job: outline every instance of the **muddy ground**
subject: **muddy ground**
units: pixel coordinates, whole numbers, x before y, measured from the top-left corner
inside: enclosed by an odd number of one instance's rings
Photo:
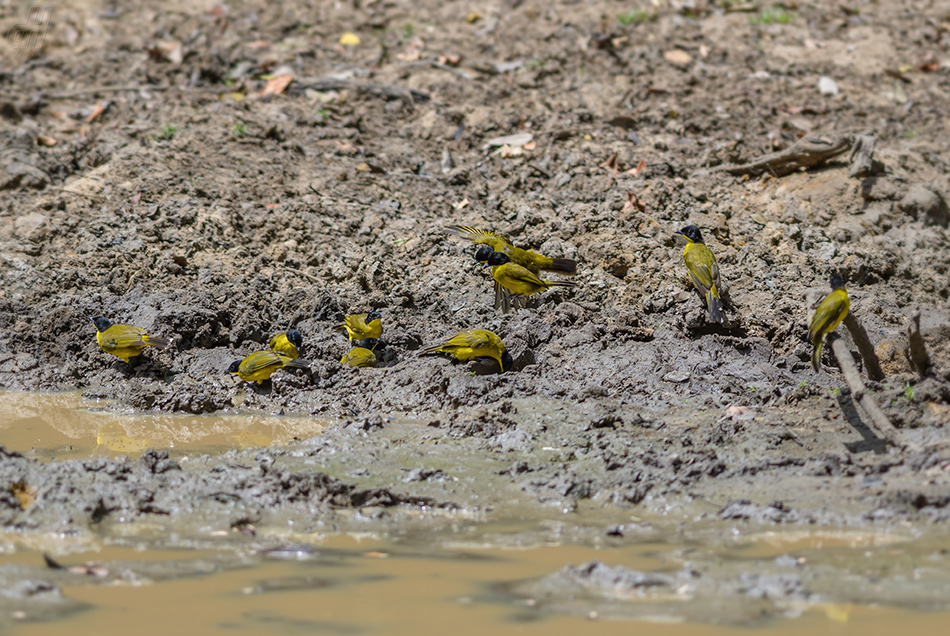
[[[341,508],[354,510],[362,528],[389,529],[453,514],[503,510],[542,515],[594,503],[616,513],[769,524],[826,524],[893,529],[943,522],[950,516],[950,455],[936,447],[950,425],[950,248],[947,203],[950,175],[950,13],[929,2],[854,2],[828,7],[732,3],[498,2],[224,3],[182,3],[160,10],[130,1],[58,5],[42,51],[28,59],[4,42],[0,103],[0,387],[10,390],[80,390],[124,408],[162,411],[304,413],[335,422],[324,436],[285,447],[172,464],[94,458],[41,464],[4,455],[2,480],[37,487],[36,502],[23,511],[13,493],[4,499],[3,524],[25,530],[85,532],[147,516],[172,525],[200,518],[225,528],[293,519],[309,530],[351,527],[337,519]],[[887,414],[921,450],[888,449],[865,425],[829,352],[819,375],[810,368],[805,295],[825,288],[832,268],[846,273],[853,312],[870,332],[888,379],[869,385]],[[450,222],[495,229],[525,247],[578,260],[577,289],[551,290],[508,316],[494,311],[489,274],[472,262],[473,247],[441,231]],[[836,136],[875,133],[877,171],[850,178],[847,156],[786,176],[734,177],[719,168],[789,147],[805,134]],[[722,267],[730,323],[710,325],[689,284],[673,230],[697,223]],[[301,331],[313,373],[281,372],[261,387],[238,382],[225,369],[290,325]],[[498,375],[417,352],[469,327],[498,332],[515,358],[515,371]],[[378,369],[342,369],[346,338],[329,328],[350,312],[381,310],[386,331]],[[169,351],[149,349],[130,366],[98,350],[88,315],[138,325],[176,341]],[[913,372],[904,354],[907,317],[918,307],[933,366],[924,378]],[[496,148],[487,141],[520,132],[534,135],[528,147]],[[262,95],[268,77],[290,73],[294,81],[280,94]],[[16,4],[2,10],[3,29],[26,19]],[[345,31],[360,36],[355,47],[338,43]],[[600,166],[615,153],[620,172]]]

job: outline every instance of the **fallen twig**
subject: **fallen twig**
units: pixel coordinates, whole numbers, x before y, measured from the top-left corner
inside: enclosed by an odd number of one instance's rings
[[[391,99],[399,99],[409,104],[428,101],[431,97],[428,93],[414,89],[405,88],[397,86],[377,84],[373,83],[330,78],[304,82],[295,82],[287,89],[287,93],[297,93],[307,89],[320,91],[341,90],[363,91],[373,96]]]
[[[890,444],[902,449],[917,449],[905,437],[901,431],[892,425],[887,417],[880,409],[863,383],[850,351],[843,340],[833,333],[828,335],[828,342],[837,360],[851,392],[852,399],[861,406],[868,418],[868,423],[875,433]]]
[[[830,140],[826,138],[814,136],[804,137],[792,146],[784,150],[766,155],[752,162],[739,165],[721,166],[716,169],[736,176],[747,175],[759,175],[767,172],[779,177],[803,169],[807,169],[848,151],[854,143],[854,135],[845,134]]]
[[[875,167],[873,158],[873,154],[876,141],[876,136],[872,134],[856,135],[849,157],[851,164],[849,171],[849,177],[853,178],[869,176],[875,172]]]
[[[925,376],[930,368],[931,361],[920,331],[920,311],[918,307],[914,312],[910,318],[906,328],[908,336],[908,348],[905,353],[914,370],[921,376]]]
[[[884,380],[886,376],[881,368],[879,360],[864,328],[850,311],[843,321],[848,329],[854,341],[857,346],[864,363],[869,379],[880,382]]]
[[[424,59],[421,60],[399,64],[400,67],[413,67],[426,66],[452,73],[464,79],[468,80],[472,80],[472,75],[463,70],[451,66],[447,64],[442,63],[435,59]]]
[[[163,91],[168,89],[169,87],[157,85],[141,85],[133,86],[104,86],[73,90],[45,95],[46,99],[63,99],[88,95],[93,94],[146,90]]]

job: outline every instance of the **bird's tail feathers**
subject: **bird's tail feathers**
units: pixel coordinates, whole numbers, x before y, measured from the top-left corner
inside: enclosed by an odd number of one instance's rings
[[[572,281],[543,281],[550,287],[555,287],[553,286],[562,287],[576,287],[580,285]]]
[[[166,349],[170,347],[172,343],[171,339],[162,337],[152,336],[147,335],[142,338],[146,345],[156,347],[162,349]]]
[[[553,258],[551,265],[548,270],[571,275],[576,274],[577,263],[574,259],[558,258]]]
[[[822,342],[820,339],[814,347],[811,359],[812,366],[815,371],[818,372],[820,371],[820,361],[822,350]]]
[[[711,320],[720,324],[724,323],[723,305],[716,291],[715,286],[707,292],[706,297],[709,314]]]

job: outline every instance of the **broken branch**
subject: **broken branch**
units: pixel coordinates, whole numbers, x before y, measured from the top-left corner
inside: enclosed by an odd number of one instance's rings
[[[864,328],[862,324],[849,312],[845,318],[844,322],[857,346],[865,366],[869,379],[880,382],[884,380],[886,376],[881,368],[879,360]]]
[[[920,311],[918,307],[914,312],[910,318],[906,328],[908,336],[908,348],[905,353],[915,371],[921,376],[926,375],[931,363],[927,350],[920,331]]]
[[[748,175],[755,176],[767,172],[779,177],[803,169],[807,169],[826,161],[843,153],[850,149],[854,142],[854,137],[848,133],[831,140],[822,137],[810,136],[803,138],[787,149],[777,152],[768,154],[752,162],[740,165],[724,166],[717,168],[735,176]]]
[[[864,385],[849,349],[840,337],[833,333],[828,335],[828,342],[850,389],[852,398],[861,406],[868,418],[868,423],[875,433],[890,444],[902,449],[908,449],[913,447],[900,430],[893,426],[885,414],[880,409]]]
[[[398,99],[410,104],[414,102],[424,102],[430,100],[430,95],[422,91],[395,86],[330,78],[306,82],[294,83],[289,87],[287,92],[292,93],[299,92],[309,88],[318,91],[343,90],[362,91],[376,97],[383,97],[389,99]]]

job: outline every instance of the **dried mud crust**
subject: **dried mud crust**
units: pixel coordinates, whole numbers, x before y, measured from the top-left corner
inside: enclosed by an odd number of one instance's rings
[[[703,3],[687,14],[666,6],[630,25],[616,19],[617,3],[501,4],[470,25],[460,7],[431,2],[369,3],[363,7],[246,4],[153,10],[132,2],[59,9],[43,55],[25,62],[3,51],[0,170],[0,386],[9,389],[87,389],[87,395],[142,409],[205,413],[223,409],[304,412],[352,426],[366,417],[410,418],[421,423],[400,442],[422,449],[436,430],[443,445],[471,439],[512,459],[511,475],[529,474],[545,446],[564,449],[558,467],[537,471],[538,488],[566,501],[599,496],[627,504],[642,502],[661,481],[682,494],[681,470],[723,502],[758,471],[781,477],[891,474],[879,462],[930,476],[887,508],[901,518],[945,505],[923,491],[948,479],[939,449],[918,462],[911,454],[876,456],[884,450],[862,424],[832,365],[818,376],[810,370],[804,295],[826,287],[830,268],[846,272],[854,311],[869,330],[889,377],[877,390],[888,415],[920,443],[942,438],[950,419],[950,386],[947,104],[950,34],[911,3],[885,1],[854,15],[802,6],[787,24],[768,24]],[[501,230],[520,245],[579,261],[576,290],[546,292],[512,315],[494,313],[489,275],[471,261],[472,247],[440,231],[449,222]],[[738,179],[713,169],[790,146],[803,132],[826,134],[876,132],[880,172],[852,180],[843,161],[778,178]],[[721,265],[730,326],[710,327],[686,277],[672,232],[689,223],[698,224]],[[242,385],[226,374],[227,366],[291,325],[302,332],[312,373],[280,372],[265,386]],[[474,367],[416,354],[423,347],[467,328],[488,328],[502,336],[517,364],[513,373],[479,375]],[[329,328],[347,313],[380,308],[386,330],[378,369],[344,369],[338,364],[346,340]],[[129,366],[97,349],[90,314],[135,324],[176,339],[169,351],[148,350]],[[917,304],[935,370],[920,383],[903,356],[905,319]],[[333,74],[399,89],[389,94],[355,88],[317,93],[304,87]],[[518,154],[485,147],[493,136],[532,132],[535,146]],[[256,98],[265,74],[288,71],[297,78],[285,94]],[[615,174],[599,165],[612,155],[642,171]],[[429,63],[443,56],[461,55],[460,73]],[[357,48],[336,45],[340,33],[356,30],[363,40]],[[818,77],[835,78],[840,94],[820,95]],[[657,473],[637,469],[641,457],[670,466]],[[896,78],[884,72],[907,64],[921,68]],[[866,504],[865,494],[842,490],[841,497]],[[547,414],[527,417],[523,400]],[[142,88],[94,93],[99,86]],[[826,454],[830,468],[812,468]]]

